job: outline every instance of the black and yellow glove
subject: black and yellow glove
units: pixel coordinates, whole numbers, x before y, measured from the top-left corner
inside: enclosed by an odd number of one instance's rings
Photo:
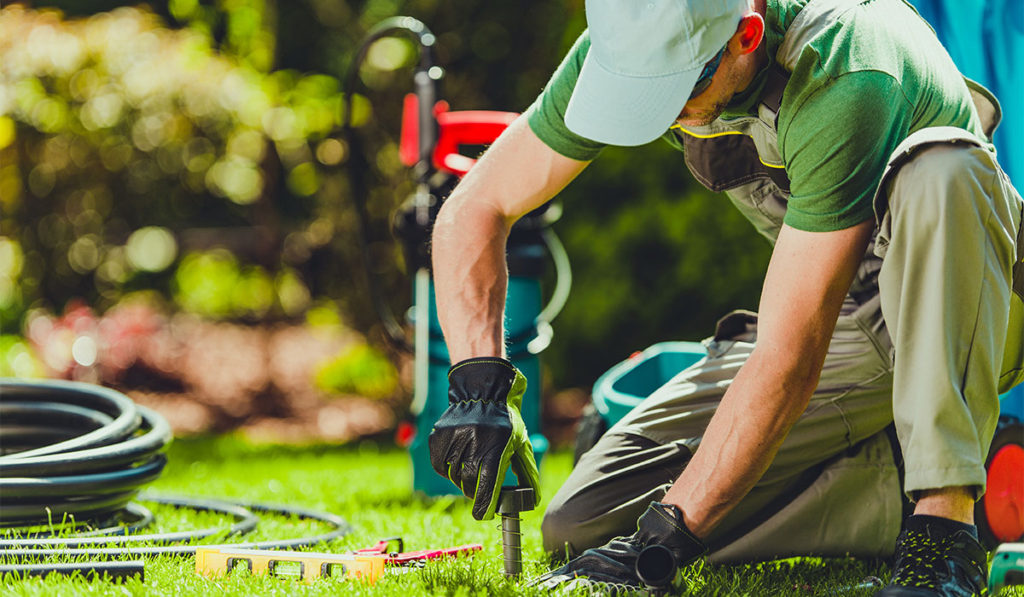
[[[428,439],[432,467],[441,475],[449,479],[474,501],[472,513],[476,520],[488,520],[494,517],[502,482],[510,465],[518,480],[519,486],[532,486],[539,501],[539,474],[533,451],[520,411],[523,396],[526,389],[526,377],[508,361],[497,357],[481,357],[458,362],[449,371],[449,407],[435,423]]]

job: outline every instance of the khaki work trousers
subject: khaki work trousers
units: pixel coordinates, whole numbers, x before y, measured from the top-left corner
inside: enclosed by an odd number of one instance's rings
[[[959,133],[942,130],[909,138],[894,154],[876,197],[878,227],[874,252],[882,261],[877,294],[846,298],[830,345],[818,387],[765,475],[707,539],[713,562],[751,561],[798,555],[889,556],[914,490],[965,485],[984,491],[984,464],[999,412],[998,394],[1022,379],[1024,331],[1021,297],[1011,293],[1011,279],[1024,258],[1023,202],[997,164],[992,153]],[[688,462],[726,389],[756,343],[756,315],[737,311],[721,321],[715,337],[706,341],[707,357],[671,379],[613,427],[582,458],[546,510],[542,526],[545,549],[558,556],[572,556],[617,536],[634,533],[637,519],[651,501],[660,499]],[[906,477],[901,479],[899,461],[905,461]]]

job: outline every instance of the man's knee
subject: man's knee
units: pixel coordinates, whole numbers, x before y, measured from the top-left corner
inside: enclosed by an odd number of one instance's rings
[[[549,505],[544,514],[541,525],[543,547],[553,560],[558,561],[575,557],[590,548],[602,545],[614,537],[629,534],[635,529],[636,521],[640,514],[632,501],[621,503],[601,502],[595,498],[599,497],[582,493],[564,495],[560,492]],[[652,499],[642,499],[635,502],[647,505]]]
[[[578,521],[572,515],[572,510],[566,507],[565,502],[552,502],[544,512],[541,527],[543,549],[555,560],[567,559],[576,553],[572,545],[573,534],[578,525]]]
[[[643,436],[614,430],[605,434],[591,450],[583,456],[565,483],[551,500],[544,515],[541,527],[544,549],[557,558],[575,555],[589,548],[601,545],[613,537],[633,533],[637,519],[650,502],[661,498],[670,484],[677,478],[692,454],[682,443],[661,444]]]
[[[603,543],[600,537],[595,535],[595,531],[602,526],[601,520],[618,506],[609,501],[608,492],[599,491],[589,482],[595,475],[587,471],[586,463],[577,468],[566,482],[552,498],[545,511],[541,522],[542,542],[545,551],[556,561],[573,557],[585,550]]]
[[[963,217],[965,211],[976,211],[980,204],[978,195],[986,192],[998,170],[990,152],[981,147],[959,143],[939,143],[917,149],[912,158],[897,171],[890,189],[889,208],[909,217],[923,229],[934,230],[943,219]]]

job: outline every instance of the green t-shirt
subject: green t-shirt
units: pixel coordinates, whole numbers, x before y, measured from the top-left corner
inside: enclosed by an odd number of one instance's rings
[[[864,4],[850,10],[803,49],[786,86],[777,120],[778,144],[791,186],[785,224],[806,231],[831,231],[850,227],[872,217],[872,198],[890,154],[904,138],[923,127],[950,126],[966,129],[981,139],[986,138],[962,77],[930,29],[923,22],[907,23],[905,8],[894,0],[865,0]],[[564,113],[591,41],[586,30],[578,39],[534,104],[526,112],[533,133],[558,153],[577,160],[594,160],[604,145],[576,135],[564,125]],[[721,117],[723,121],[756,113],[760,92],[786,30],[808,0],[767,0],[765,43],[769,61],[747,89],[735,96]],[[679,148],[673,134],[666,132],[664,138]]]

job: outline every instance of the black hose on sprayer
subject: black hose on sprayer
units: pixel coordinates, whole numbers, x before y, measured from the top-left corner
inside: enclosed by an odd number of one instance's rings
[[[436,209],[438,202],[431,192],[429,179],[434,172],[431,158],[438,134],[437,125],[432,112],[439,95],[439,85],[444,71],[435,65],[434,50],[436,38],[422,22],[412,17],[402,16],[386,19],[371,29],[361,43],[347,69],[343,83],[344,94],[342,136],[349,148],[348,172],[359,228],[357,236],[364,271],[371,300],[388,338],[395,346],[409,353],[415,352],[415,347],[407,339],[403,328],[388,305],[372,271],[368,239],[371,228],[366,201],[369,191],[365,175],[367,169],[365,163],[357,163],[364,155],[361,141],[352,128],[352,111],[353,97],[360,69],[373,42],[397,33],[411,35],[417,42],[419,49],[419,62],[413,76],[415,93],[418,99],[418,121],[419,131],[417,161],[413,169],[417,185],[416,197],[416,223],[424,229],[429,229],[433,219],[432,208]]]

